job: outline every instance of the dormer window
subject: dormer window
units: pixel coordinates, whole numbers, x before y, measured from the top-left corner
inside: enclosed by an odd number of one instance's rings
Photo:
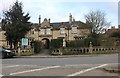
[[[60,34],[65,34],[65,28],[60,28]]]
[[[72,27],[72,34],[77,34],[77,27]]]

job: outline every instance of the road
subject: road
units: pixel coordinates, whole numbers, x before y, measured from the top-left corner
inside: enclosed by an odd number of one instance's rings
[[[76,57],[62,58],[19,58],[3,59],[2,62],[2,74],[0,75],[9,76],[65,76],[69,77],[76,76],[118,76],[118,73],[112,73],[102,70],[105,68],[110,68],[111,66],[115,68],[115,67],[117,68],[118,59],[118,55],[116,54],[110,54],[108,55],[103,55],[87,56]]]

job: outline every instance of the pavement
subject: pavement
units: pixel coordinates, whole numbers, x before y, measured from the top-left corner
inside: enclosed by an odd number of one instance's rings
[[[116,64],[111,64],[101,70],[111,73],[116,73],[120,74],[120,67],[119,69],[120,63]]]

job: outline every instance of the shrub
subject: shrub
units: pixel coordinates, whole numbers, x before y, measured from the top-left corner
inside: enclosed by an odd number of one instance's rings
[[[84,40],[77,40],[73,41],[67,42],[67,47],[74,47],[72,48],[79,47],[84,47]]]
[[[62,47],[62,42],[63,42],[61,38],[57,38],[59,39],[52,39],[51,42],[51,48],[58,48]]]
[[[41,49],[41,42],[39,41],[33,41],[33,45],[34,51],[35,53],[39,53]]]
[[[91,41],[93,46],[96,45],[97,45],[96,42],[97,41],[93,38],[89,37],[85,39],[84,40],[85,47],[89,47],[90,43]]]
[[[113,33],[109,36],[113,37],[120,38],[120,30],[118,31],[111,32]]]

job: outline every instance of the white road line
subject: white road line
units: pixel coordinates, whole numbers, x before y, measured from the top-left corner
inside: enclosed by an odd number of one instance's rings
[[[100,65],[98,64],[67,64],[65,65],[66,67],[71,66],[82,66],[80,65],[85,66],[96,65]]]
[[[21,65],[13,65],[11,66],[7,66],[3,67],[2,65],[2,68],[8,68],[17,67]]]
[[[0,74],[0,78],[1,77],[5,75]]]
[[[14,75],[26,73],[30,72],[39,71],[47,69],[56,68],[61,67],[59,66],[52,66],[50,67],[46,67],[38,69],[28,70],[20,72],[12,73],[9,75]]]
[[[36,65],[19,65],[22,66],[29,66],[27,67],[32,66],[38,66]]]
[[[81,71],[71,74],[67,75],[68,77],[75,76],[76,76],[83,73],[96,69],[107,65],[109,64],[104,64],[99,66],[98,66],[87,69]]]
[[[9,68],[22,66],[38,66],[36,65],[13,65],[11,66],[4,66],[1,68]]]

